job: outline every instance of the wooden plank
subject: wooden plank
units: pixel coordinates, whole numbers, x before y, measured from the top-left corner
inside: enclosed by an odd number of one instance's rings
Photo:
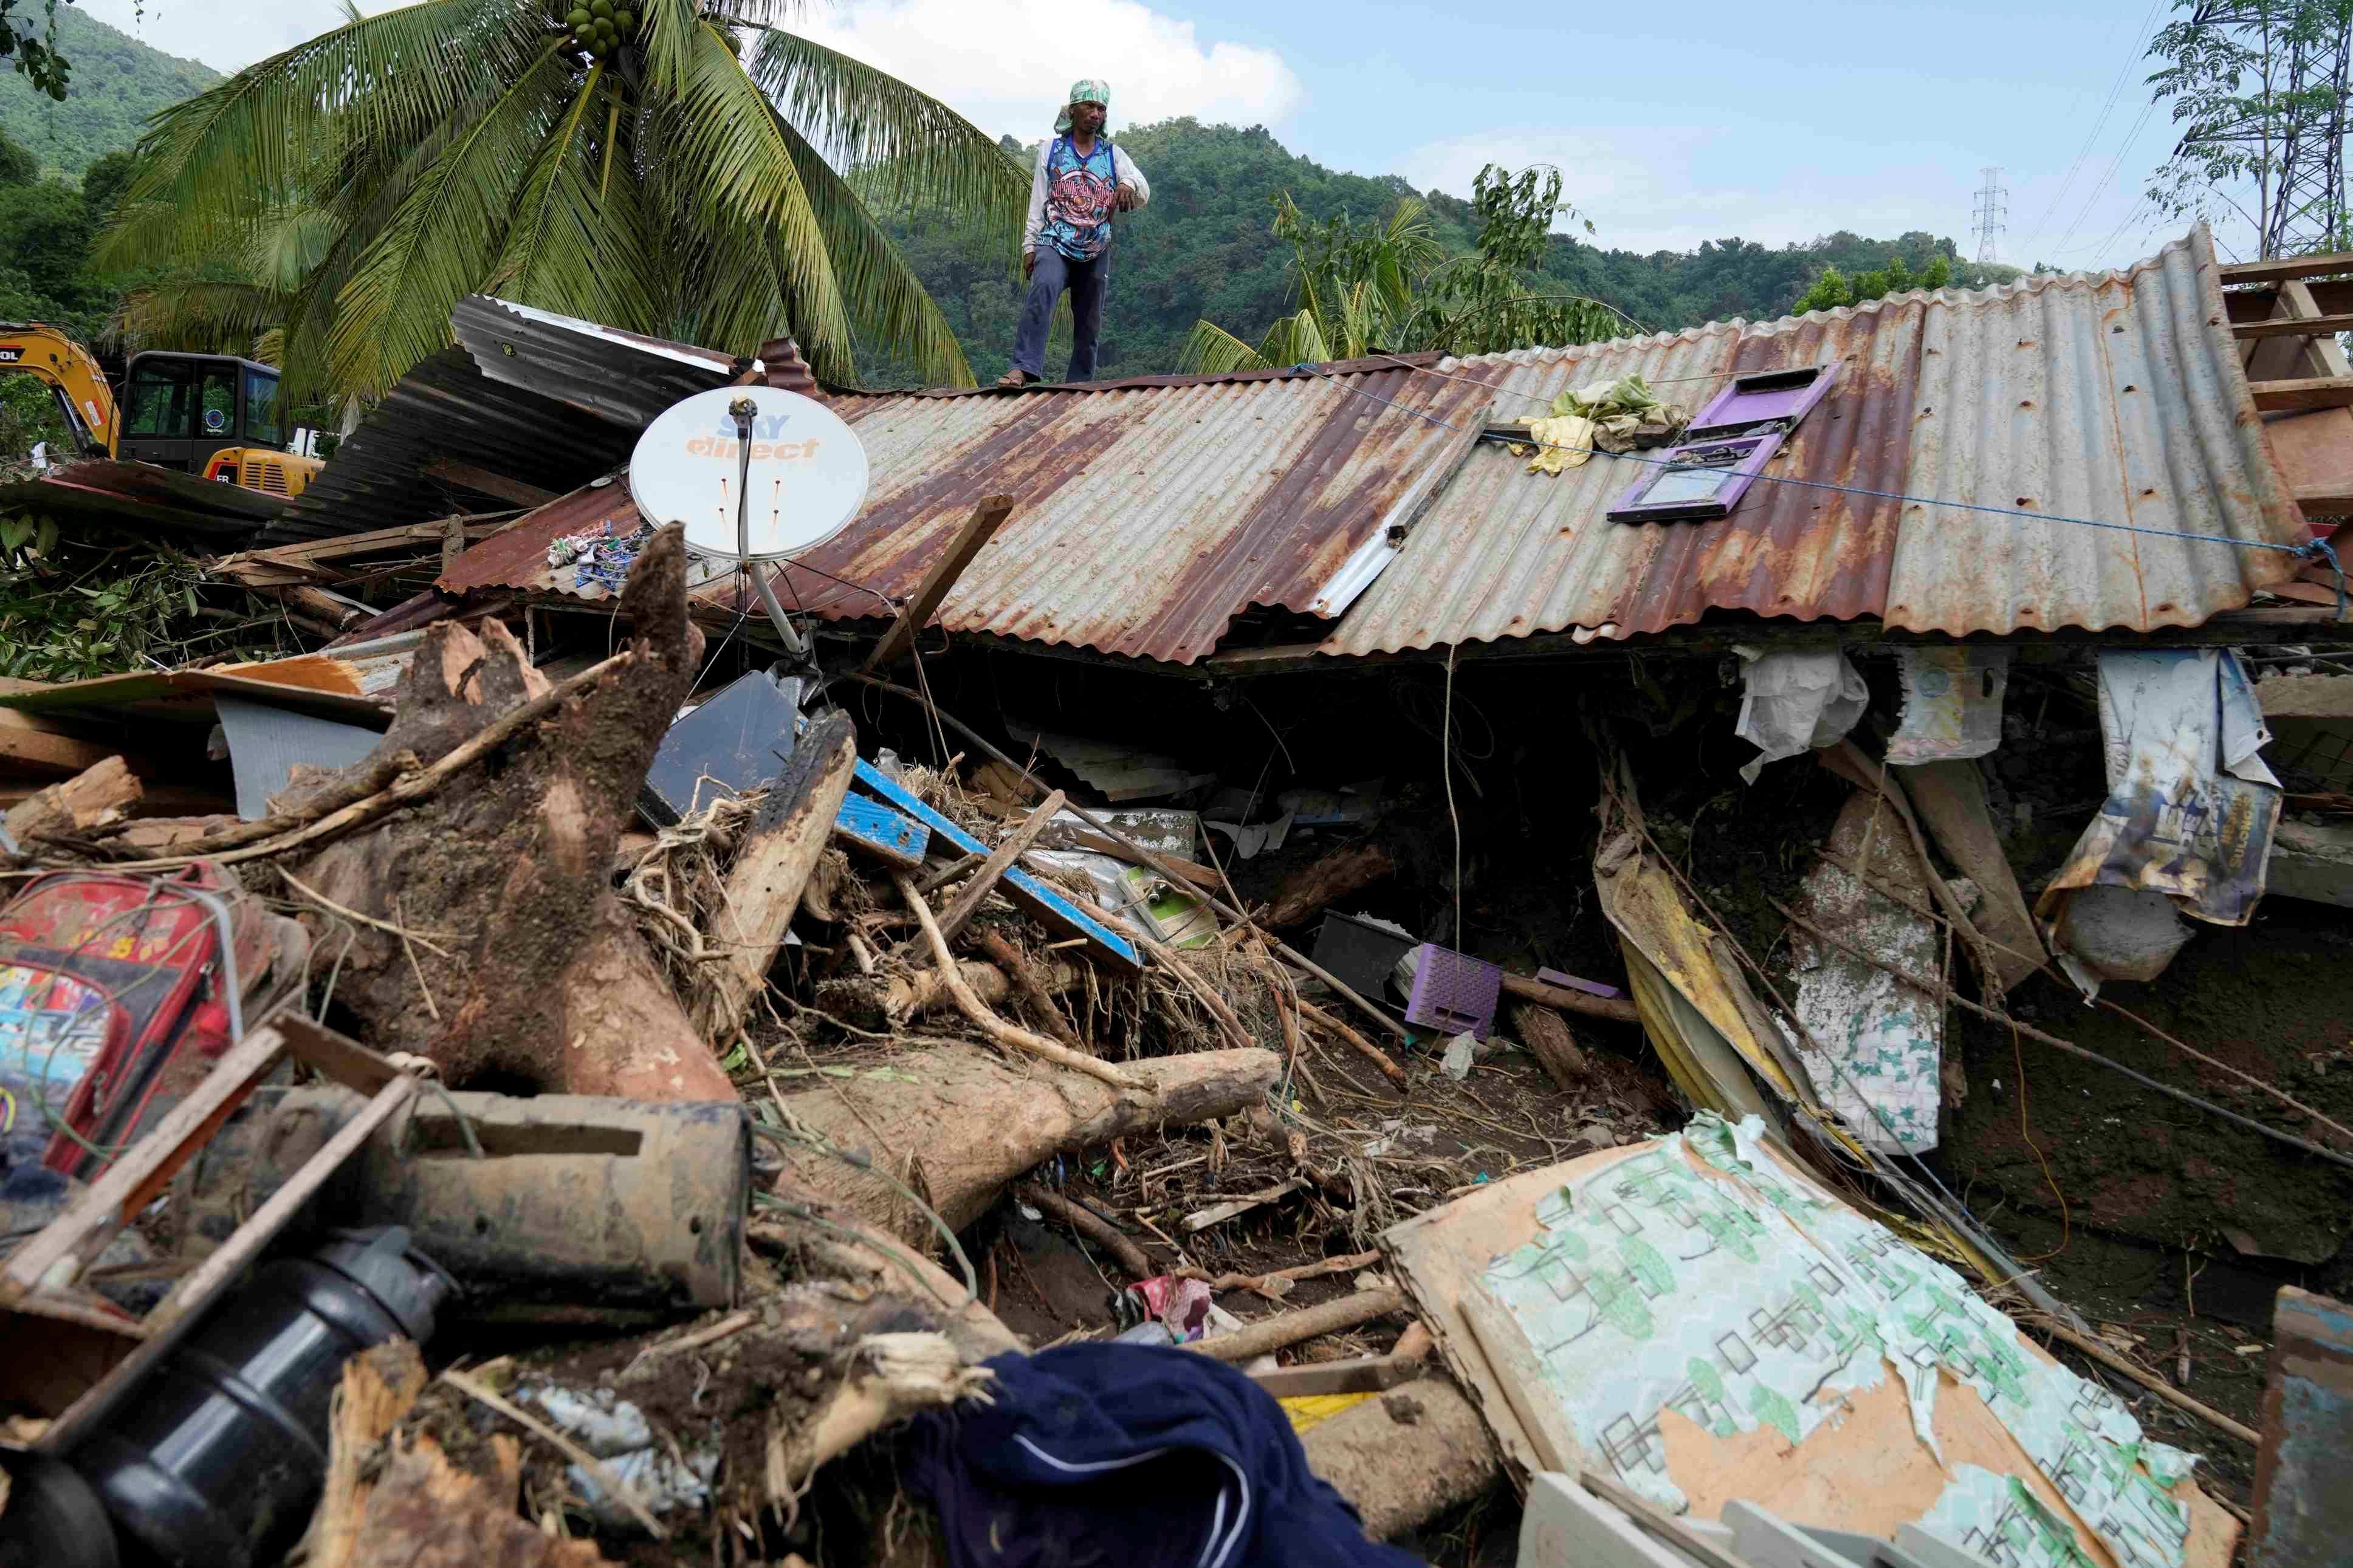
[[[452,462],[445,459],[435,462],[424,469],[424,476],[527,507],[539,507],[557,499],[557,494],[473,465]]]
[[[2327,376],[2252,382],[2251,390],[2256,408],[2263,412],[2278,412],[2353,405],[2353,377]]]
[[[2333,252],[2294,258],[2222,264],[2217,268],[2224,285],[2253,284],[2275,284],[2289,280],[2353,274],[2353,252]]]
[[[847,795],[856,758],[854,725],[847,713],[836,711],[810,724],[742,836],[712,935],[715,944],[730,955],[712,974],[692,1021],[704,1038],[729,1044],[752,1013],[810,876],[831,838],[840,804]]]
[[[1064,793],[1057,789],[1029,815],[1027,820],[997,847],[968,880],[939,921],[942,937],[952,943],[1021,854],[1025,852],[1066,802]]]
[[[1427,1364],[1420,1356],[1403,1361],[1393,1356],[1368,1356],[1340,1361],[1275,1368],[1250,1374],[1253,1382],[1276,1399],[1378,1392],[1422,1374]]]
[[[854,795],[845,795],[832,827],[836,839],[890,868],[911,872],[921,869],[927,853],[931,830],[926,826],[880,803]]]
[[[862,667],[869,671],[880,670],[911,650],[915,637],[929,621],[946,595],[1009,514],[1012,498],[1002,494],[985,497],[954,536],[943,556],[931,566],[892,626]]]
[[[2280,317],[2234,324],[2232,329],[2233,337],[2241,340],[2334,334],[2353,331],[2353,312],[2301,318]]]
[[[1061,936],[1087,938],[1090,952],[1132,972],[1143,968],[1136,946],[1032,875],[1016,866],[1002,879],[1009,899]],[[856,764],[855,783],[925,825],[965,853],[987,856],[988,847],[910,793],[863,759]]]
[[[169,1111],[153,1131],[113,1163],[62,1215],[21,1247],[0,1270],[0,1301],[11,1300],[35,1289],[59,1263],[74,1258],[76,1276],[117,1228],[136,1215],[139,1206],[130,1201],[153,1182],[166,1182],[207,1139],[217,1125],[280,1060],[288,1047],[284,1034],[273,1023],[249,1029],[244,1039],[227,1052],[190,1094]]]
[[[2307,516],[2339,517],[2353,514],[2353,485],[2339,483],[2296,486],[2294,499]]]
[[[353,1153],[417,1092],[420,1081],[403,1074],[384,1085],[359,1114],[343,1127],[218,1247],[201,1263],[145,1321],[146,1340],[100,1383],[78,1399],[43,1435],[37,1447],[50,1452],[67,1452],[106,1416],[112,1405],[173,1350],[210,1305],[248,1268]]]
[[[67,732],[53,721],[0,708],[0,758],[7,759],[9,773],[28,773],[39,776],[72,777],[121,752],[121,747],[84,739]],[[138,770],[152,773],[154,764],[143,762]]]

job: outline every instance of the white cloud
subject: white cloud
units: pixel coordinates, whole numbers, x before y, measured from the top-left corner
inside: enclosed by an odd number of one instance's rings
[[[987,132],[1030,140],[1049,132],[1062,92],[1082,77],[1103,79],[1111,89],[1112,131],[1178,115],[1193,115],[1206,121],[1277,124],[1304,100],[1303,84],[1281,57],[1268,50],[1225,41],[1201,42],[1195,27],[1130,0],[1094,0],[1077,7],[1032,0],[855,0],[850,4],[808,11],[792,30],[884,70],[949,103]]]

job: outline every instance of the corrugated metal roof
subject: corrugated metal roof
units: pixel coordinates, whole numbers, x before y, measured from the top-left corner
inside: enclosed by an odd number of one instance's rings
[[[1309,613],[1350,561],[1429,502],[1472,444],[1489,400],[1482,393],[1392,365],[1338,368],[1345,385],[1411,405],[1460,429],[1413,418],[1410,430],[1384,429],[1406,418],[1321,377],[1285,373],[1062,392],[944,397],[895,395],[840,395],[828,399],[866,444],[874,481],[866,508],[841,534],[777,574],[779,597],[828,619],[855,619],[883,614],[875,593],[898,600],[913,593],[937,550],[985,494],[1011,493],[1014,511],[944,602],[936,620],[945,627],[1187,664],[1214,649],[1233,616],[1254,605]],[[567,497],[466,553],[438,583],[448,592],[493,585],[561,587],[543,563],[551,540],[606,521],[625,534],[638,519],[618,486]],[[733,605],[738,589],[731,577],[706,595]]]
[[[2033,277],[1992,291],[1921,293],[1759,326],[1736,322],[1567,351],[1532,351],[1439,366],[1493,384],[1507,416],[1537,411],[1560,390],[1634,372],[1696,405],[1728,374],[1844,361],[1841,382],[1767,471],[1781,478],[2270,543],[2301,543],[2307,531],[2276,469],[2230,337],[2211,242],[2201,228],[2126,272]],[[1476,452],[1319,652],[1349,657],[1577,629],[1619,637],[1659,631],[1722,609],[1809,620],[1877,616],[1899,628],[1948,633],[2193,626],[2294,573],[2284,554],[1759,481],[1731,517],[1710,522],[1617,524],[1604,514],[1643,469],[1601,457],[1556,479],[1528,476],[1510,453],[1492,444]]]
[[[2196,625],[2293,572],[2284,554],[1906,501],[1900,494],[2284,545],[2307,537],[2250,399],[2223,311],[2211,244],[2201,229],[2125,273],[2037,277],[1995,291],[1922,293],[1769,324],[1724,323],[1646,339],[1457,361],[1372,361],[1221,378],[1170,377],[1024,393],[841,394],[829,399],[866,442],[875,479],[867,507],[842,534],[779,574],[780,596],[831,619],[878,616],[874,592],[902,599],[982,495],[1011,492],[1014,512],[955,586],[936,618],[946,628],[1189,665],[1214,649],[1237,614],[1261,605],[1340,621],[1319,651],[1353,656],[1568,630],[1619,637],[1658,632],[1720,609],[1807,620],[1882,617],[1894,626],[1948,633]],[[1696,407],[1731,374],[1842,361],[1837,384],[1729,519],[1622,526],[1603,515],[1642,468],[1603,456],[1558,478],[1538,476],[1477,433],[1488,420],[1541,412],[1559,390],[1639,371],[1666,394]],[[638,521],[617,485],[568,496],[461,557],[441,587],[558,586],[543,563],[551,539],[605,521],[625,533]],[[732,577],[704,594],[734,604]]]
[[[280,516],[290,505],[284,498],[148,464],[104,458],[58,462],[42,471],[16,470],[17,477],[0,486],[0,510],[22,509],[67,521],[80,519],[145,528],[174,528],[226,542],[242,541]]]
[[[450,347],[420,361],[366,417],[308,489],[257,542],[263,546],[363,532],[464,512],[491,511],[515,505],[512,498],[464,482],[470,471],[557,494],[628,460],[638,427],[612,423],[533,392],[485,378],[463,347]]]

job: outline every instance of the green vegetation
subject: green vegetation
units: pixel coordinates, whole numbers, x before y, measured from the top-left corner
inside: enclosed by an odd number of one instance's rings
[[[1792,315],[1862,304],[1888,296],[1917,290],[1935,290],[1949,287],[1953,280],[1953,259],[1943,254],[1936,254],[1915,277],[1905,258],[1899,254],[1885,268],[1860,274],[1852,279],[1834,267],[1826,268],[1811,287],[1789,309]]]
[[[475,289],[634,330],[747,353],[787,323],[819,374],[849,380],[860,340],[904,355],[929,380],[970,381],[970,369],[940,313],[828,158],[873,173],[874,186],[959,228],[1009,243],[1026,195],[1022,169],[948,107],[880,72],[772,26],[796,9],[795,0],[593,0],[557,17],[535,0],[413,6],[359,16],[161,113],[141,144],[142,170],[100,250],[101,261],[214,264],[249,286],[283,289],[282,359],[291,387],[376,395],[448,340],[450,306]]]
[[[44,170],[78,176],[108,153],[126,153],[135,144],[148,116],[216,84],[222,78],[203,65],[164,54],[67,5],[56,14],[59,49],[71,64],[70,80],[60,101],[55,101],[20,74],[0,73],[0,131],[31,151]]]
[[[10,60],[16,71],[30,87],[54,100],[65,98],[69,68],[60,47],[59,0],[42,0],[40,21],[31,16],[32,5],[18,10],[19,0],[0,0],[0,60]]]
[[[1188,117],[1113,132],[1153,182],[1153,203],[1142,212],[1119,217],[1100,373],[1106,379],[1176,370],[1197,323],[1208,321],[1253,346],[1300,308],[1293,247],[1269,231],[1269,201],[1285,195],[1305,226],[1347,218],[1356,237],[1378,233],[1406,197],[1420,201],[1429,236],[1450,259],[1475,256],[1483,218],[1475,204],[1439,193],[1418,195],[1404,179],[1338,173],[1287,151],[1264,129],[1204,125]],[[1649,331],[1676,330],[1716,319],[1772,320],[1787,314],[1828,268],[1850,276],[1890,268],[1899,257],[1916,276],[1945,257],[1955,287],[1979,287],[2018,276],[2015,269],[1960,261],[1951,240],[1919,232],[1880,241],[1842,231],[1804,244],[1775,247],[1728,237],[1686,252],[1611,250],[1557,231],[1544,237],[1540,262],[1524,268],[1534,291],[1601,302]],[[977,376],[989,381],[1007,370],[1021,293],[1012,245],[964,232],[945,217],[893,201],[870,186],[882,226],[939,308]],[[923,379],[906,360],[873,352],[861,341],[859,370],[868,385],[907,385]],[[1061,366],[1066,331],[1049,353],[1049,374]],[[1610,215],[1593,214],[1605,237]],[[1029,156],[1008,138],[1008,152]]]
[[[1304,219],[1286,191],[1274,196],[1274,237],[1293,247],[1292,272],[1301,309],[1277,321],[1255,347],[1210,321],[1198,321],[1186,347],[1184,369],[1211,374],[1363,357],[1368,353],[1436,352],[1462,355],[1604,341],[1632,330],[1631,323],[1606,304],[1550,290],[1536,276],[1556,216],[1574,211],[1559,202],[1562,177],[1558,170],[1532,168],[1514,175],[1490,164],[1477,176],[1474,206],[1482,220],[1476,248],[1469,255],[1447,257],[1420,197],[1400,195],[1381,225],[1358,226],[1345,214],[1314,224]]]

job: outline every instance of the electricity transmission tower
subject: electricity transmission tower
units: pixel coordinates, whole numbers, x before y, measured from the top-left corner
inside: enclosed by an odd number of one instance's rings
[[[2217,88],[2193,96],[2189,128],[2174,149],[2174,162],[2252,180],[2255,187],[2254,221],[2259,257],[2272,258],[2341,248],[2348,241],[2344,146],[2348,132],[2348,65],[2353,65],[2353,6],[2343,0],[2208,0],[2196,7],[2184,36],[2194,39],[2203,29],[2202,63]],[[2198,56],[2178,48],[2176,74]]]
[[[1985,166],[1979,171],[1985,184],[1976,192],[1975,227],[1977,237],[1976,260],[1982,265],[1997,261],[1996,236],[2005,229],[2008,191],[1998,184],[2000,168]]]

